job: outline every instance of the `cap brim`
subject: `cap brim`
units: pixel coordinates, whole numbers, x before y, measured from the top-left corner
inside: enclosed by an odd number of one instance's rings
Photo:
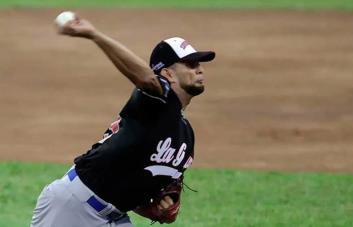
[[[211,51],[200,51],[188,55],[180,59],[182,61],[194,61],[205,62],[212,61],[215,57],[215,52]]]

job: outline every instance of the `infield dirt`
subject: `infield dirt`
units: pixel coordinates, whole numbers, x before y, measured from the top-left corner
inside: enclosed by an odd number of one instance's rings
[[[271,170],[353,172],[353,13],[323,12],[247,11],[222,11],[124,10],[77,10],[81,16],[89,18],[100,30],[121,41],[146,60],[155,44],[166,37],[177,36],[185,37],[196,49],[217,51],[216,61],[204,65],[206,78],[206,92],[193,100],[187,111],[187,115],[193,125],[196,135],[196,159],[193,166],[205,167]],[[95,142],[100,139],[103,132],[115,118],[127,100],[133,88],[132,84],[119,73],[96,46],[88,41],[60,36],[55,33],[53,21],[61,9],[41,10],[0,10],[0,91],[1,124],[0,137],[0,160],[31,160],[69,163],[78,155],[84,152]]]

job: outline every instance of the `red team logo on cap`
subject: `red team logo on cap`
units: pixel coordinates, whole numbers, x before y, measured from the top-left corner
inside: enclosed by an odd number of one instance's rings
[[[184,49],[190,44],[188,42],[184,40],[181,44],[180,46],[183,50]]]

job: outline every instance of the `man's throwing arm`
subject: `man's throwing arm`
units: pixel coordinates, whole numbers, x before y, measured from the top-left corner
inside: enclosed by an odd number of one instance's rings
[[[125,46],[121,43],[111,38],[103,33],[99,31],[88,21],[82,18],[76,17],[76,19],[66,24],[62,27],[57,27],[59,34],[90,39],[96,43],[102,50],[112,62],[120,72],[139,88],[143,90],[150,91],[154,93],[162,94],[162,89],[160,84],[157,78],[146,62],[135,54]]]

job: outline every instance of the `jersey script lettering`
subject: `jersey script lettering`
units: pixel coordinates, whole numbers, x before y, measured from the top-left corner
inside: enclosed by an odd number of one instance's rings
[[[177,153],[176,154],[176,149],[171,147],[172,140],[169,136],[167,139],[159,141],[157,148],[156,147],[157,152],[151,155],[150,160],[154,162],[161,163],[171,163],[175,167],[179,166],[185,157],[185,151],[187,147],[186,143],[182,143]],[[182,174],[182,172],[179,172],[178,169],[166,166],[160,165],[153,165],[145,168],[147,170],[151,172],[153,176],[163,175],[164,176],[169,176],[175,179],[179,178]],[[191,163],[193,159],[189,157],[183,168],[187,168]]]
[[[187,147],[188,146],[184,143],[181,145],[175,157],[174,152],[175,154],[176,149],[172,148],[171,145],[172,140],[169,136],[167,139],[163,141],[164,140],[159,141],[158,145],[157,146],[157,153],[152,154],[150,158],[151,161],[154,161],[158,163],[170,163],[173,159],[172,165],[174,166],[178,166],[183,160],[185,156],[185,151]]]

